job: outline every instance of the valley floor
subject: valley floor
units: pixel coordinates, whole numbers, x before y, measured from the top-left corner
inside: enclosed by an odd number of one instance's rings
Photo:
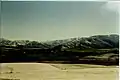
[[[0,66],[1,66],[0,71],[0,80],[118,80],[118,68],[115,66],[107,66],[97,65],[81,64],[60,64],[44,63],[1,63]]]

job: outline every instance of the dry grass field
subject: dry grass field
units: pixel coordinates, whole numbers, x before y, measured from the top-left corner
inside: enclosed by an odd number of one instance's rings
[[[51,64],[47,63],[2,63],[0,64],[1,66],[0,71],[1,75],[0,76],[0,80],[118,80],[118,68],[115,66],[108,66],[96,65],[80,64],[55,64],[49,63]]]

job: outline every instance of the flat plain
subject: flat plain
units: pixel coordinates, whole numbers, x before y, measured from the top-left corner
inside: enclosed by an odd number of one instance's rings
[[[106,66],[98,65],[82,64],[61,64],[45,63],[1,63],[0,66],[1,66],[0,71],[0,80],[118,80],[118,67],[114,66]]]

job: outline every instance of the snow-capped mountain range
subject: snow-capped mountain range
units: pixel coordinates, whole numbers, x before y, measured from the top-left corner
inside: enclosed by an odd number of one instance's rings
[[[52,48],[58,46],[62,46],[66,48],[76,48],[80,49],[91,48],[98,48],[96,49],[101,48],[119,48],[119,35],[115,34],[110,34],[112,35],[98,35],[87,37],[80,37],[67,39],[61,40],[57,40],[45,42],[30,41],[28,40],[17,40],[13,41],[2,38],[0,38],[0,45],[11,46],[24,45],[26,47],[30,47],[45,48]]]

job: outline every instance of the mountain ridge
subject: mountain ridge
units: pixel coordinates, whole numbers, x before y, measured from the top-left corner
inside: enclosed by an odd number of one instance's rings
[[[119,35],[115,34],[112,34],[108,35],[96,35],[88,37],[80,37],[65,39],[61,40],[57,40],[42,42],[33,41],[25,40],[16,40],[12,41],[7,39],[1,38],[0,39],[0,45],[9,46],[13,46],[22,45],[26,47],[30,47],[43,48],[50,48],[54,47],[59,46],[61,45],[62,47],[69,48],[76,48],[80,49],[93,48],[98,48],[96,49],[103,48],[118,48],[119,46]]]

